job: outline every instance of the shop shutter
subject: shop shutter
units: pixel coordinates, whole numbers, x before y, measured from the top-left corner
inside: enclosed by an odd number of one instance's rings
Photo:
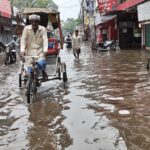
[[[150,24],[146,24],[145,27],[145,41],[146,47],[150,47]]]

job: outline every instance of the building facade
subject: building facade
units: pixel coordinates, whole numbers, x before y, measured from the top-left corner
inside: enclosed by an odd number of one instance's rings
[[[138,16],[139,26],[141,27],[142,33],[142,48],[147,49],[149,49],[150,51],[150,8],[149,10],[150,6],[150,1],[148,1],[144,3],[139,5],[138,6]]]
[[[141,46],[141,29],[138,24],[138,20],[137,7],[140,3],[144,2],[144,0],[98,0],[98,6],[101,16],[110,16],[114,15],[117,17],[111,18],[113,19],[107,21],[107,31],[108,39],[117,40],[119,41],[119,45],[121,49],[138,48],[142,47]],[[103,26],[106,26],[106,22],[100,24],[100,25],[103,30]]]
[[[4,42],[2,43],[7,43],[12,40],[12,30],[11,15],[12,15],[10,2],[7,0],[1,0],[0,3],[0,34],[1,32],[0,37],[0,41]]]

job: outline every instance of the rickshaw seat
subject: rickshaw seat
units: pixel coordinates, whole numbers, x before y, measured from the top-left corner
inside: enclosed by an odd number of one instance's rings
[[[58,54],[60,49],[59,48],[58,40],[55,38],[49,38],[48,41],[48,51],[47,55],[57,55]]]

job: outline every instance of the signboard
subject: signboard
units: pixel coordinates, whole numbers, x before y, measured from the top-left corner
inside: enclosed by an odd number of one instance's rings
[[[88,16],[84,16],[84,25],[88,25],[89,24],[89,20]]]
[[[91,14],[93,14],[94,10],[94,2],[91,0],[87,0],[87,12]]]
[[[7,18],[11,18],[11,13],[12,15],[11,10],[10,2],[7,0],[0,0],[0,16],[7,17]]]
[[[150,1],[139,5],[138,6],[137,8],[138,12],[138,20],[139,22],[146,21],[150,20]]]
[[[117,4],[117,0],[98,0],[98,5],[100,14],[106,14],[106,13],[111,11],[116,10]]]

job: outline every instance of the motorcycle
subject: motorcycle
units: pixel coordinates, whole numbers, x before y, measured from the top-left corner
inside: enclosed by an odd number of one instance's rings
[[[71,38],[67,38],[66,41],[66,48],[72,48],[72,42]]]
[[[107,40],[103,42],[98,45],[97,50],[104,51],[116,51],[120,49],[117,43],[117,41],[111,40]]]
[[[14,44],[12,43],[8,45],[6,45],[6,47],[5,54],[6,52],[5,57],[5,65],[9,65],[15,63],[16,63],[16,55],[17,51],[14,47]]]
[[[0,53],[5,51],[6,47],[5,44],[3,44],[0,40]]]

